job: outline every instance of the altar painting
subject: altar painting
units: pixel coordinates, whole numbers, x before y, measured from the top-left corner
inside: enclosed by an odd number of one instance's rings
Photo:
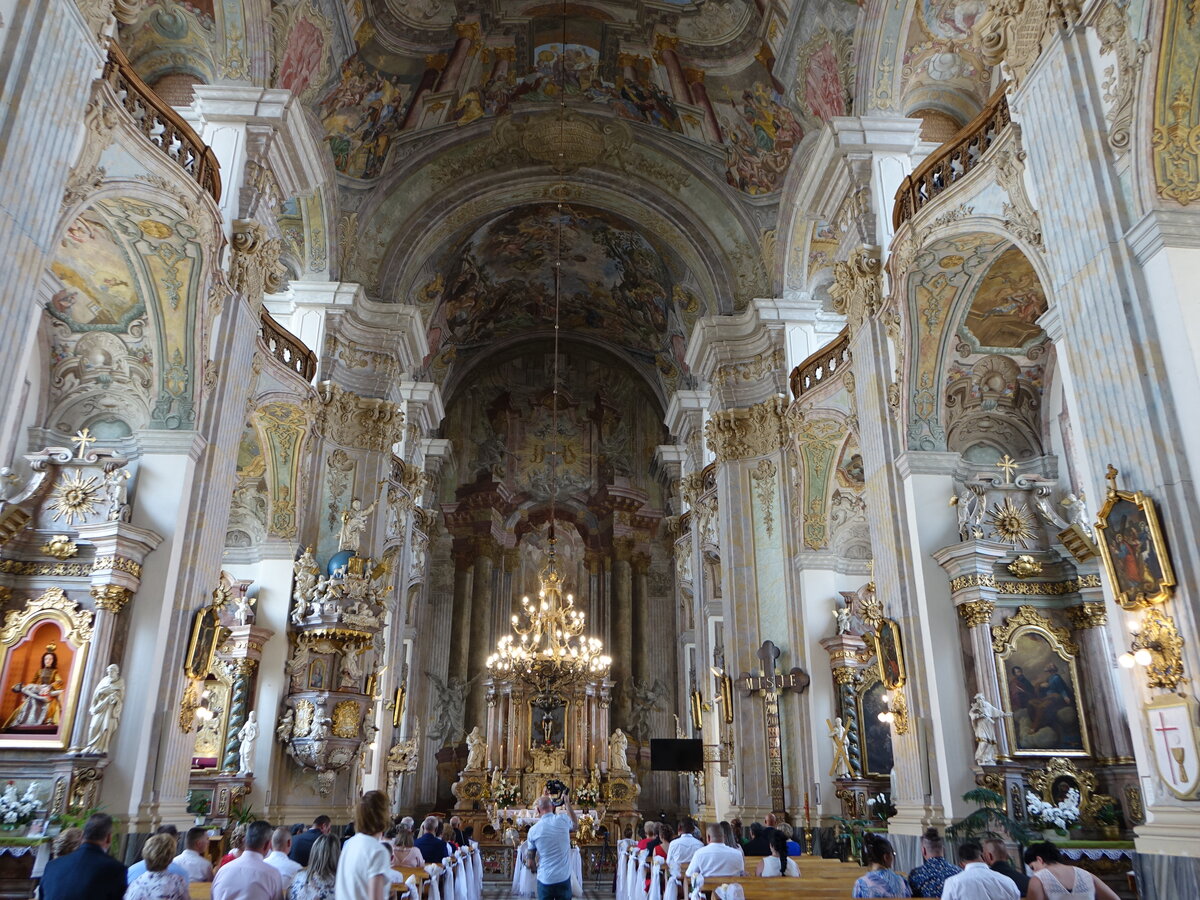
[[[81,610],[58,589],[52,589],[40,598],[28,601],[25,610],[8,612],[0,641],[0,748],[65,748],[70,738],[91,633],[90,614]]]
[[[880,721],[879,714],[889,711],[886,686],[877,678],[858,693],[858,717],[863,731],[862,746],[862,776],[889,777],[894,764],[890,723]]]
[[[1003,708],[1012,715],[1006,721],[1014,756],[1083,756],[1089,752],[1075,656],[1054,631],[1030,622],[1015,629],[997,654],[997,664],[1001,675]],[[1042,618],[1033,614],[1027,618]]]

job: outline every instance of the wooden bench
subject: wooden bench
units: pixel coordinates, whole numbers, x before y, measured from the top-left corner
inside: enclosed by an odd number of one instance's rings
[[[189,894],[191,900],[211,900],[212,892],[212,882],[190,882],[188,886]]]

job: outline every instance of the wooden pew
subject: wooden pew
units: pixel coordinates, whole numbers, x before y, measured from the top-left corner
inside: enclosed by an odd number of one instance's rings
[[[189,894],[191,900],[211,900],[212,892],[212,886],[211,882],[190,882],[188,886]]]

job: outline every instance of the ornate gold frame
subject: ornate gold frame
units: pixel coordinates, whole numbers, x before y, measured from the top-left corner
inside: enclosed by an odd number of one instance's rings
[[[0,748],[12,748],[65,749],[70,741],[93,633],[93,614],[70,599],[61,588],[48,588],[39,597],[27,599],[24,608],[7,611],[0,634],[0,674],[4,669],[11,651],[40,622],[50,620],[61,626],[65,638],[75,646],[72,670],[67,676],[67,688],[62,703],[62,713],[58,735],[20,737],[0,734]]]
[[[1082,749],[1018,749],[1016,729],[1012,715],[1004,717],[1013,757],[1090,757],[1090,744],[1085,706],[1079,693],[1080,683],[1077,664],[1079,648],[1071,638],[1068,630],[1055,624],[1032,606],[1021,606],[1014,615],[1008,617],[1003,624],[993,627],[993,650],[996,657],[1001,689],[1001,701],[1005,712],[1012,714],[1007,661],[1011,655],[1019,638],[1026,633],[1036,633],[1046,639],[1051,648],[1069,668],[1075,696],[1075,705],[1079,718]]]
[[[1089,825],[1095,824],[1095,813],[1104,805],[1115,802],[1111,796],[1096,792],[1097,781],[1094,772],[1079,768],[1067,758],[1057,756],[1050,759],[1044,768],[1030,771],[1027,776],[1027,781],[1041,796],[1044,801],[1051,803],[1057,802],[1053,796],[1053,787],[1058,780],[1064,777],[1074,779],[1080,794],[1080,822]]]
[[[217,649],[223,641],[223,627],[220,623],[216,605],[211,605],[200,608],[194,615],[192,629],[184,664],[184,670],[190,680],[203,680],[211,672],[213,659]],[[213,629],[213,639],[204,659],[199,659],[201,635],[209,618]]]
[[[1108,494],[1096,522],[1097,535],[1096,540],[1105,569],[1112,585],[1116,602],[1126,610],[1137,610],[1165,602],[1171,597],[1176,581],[1153,500],[1140,491],[1123,491],[1116,488],[1117,470],[1110,465],[1106,477],[1109,482]],[[1152,545],[1160,565],[1162,575],[1156,593],[1148,595],[1135,589],[1117,592],[1118,579],[1114,563],[1102,532],[1109,527],[1108,518],[1114,506],[1121,501],[1132,503],[1146,519]]]
[[[869,770],[868,766],[869,760],[866,744],[866,720],[863,703],[865,695],[875,684],[883,685],[885,697],[888,693],[887,685],[878,676],[878,672],[873,673],[878,677],[872,678],[866,673],[871,673],[873,669],[867,668],[862,670],[865,677],[858,679],[858,684],[854,687],[855,697],[855,709],[858,719],[860,751],[862,762],[862,769],[863,777],[888,777],[890,772],[877,772]],[[885,701],[885,709],[891,710],[890,704]],[[895,752],[895,745],[892,749],[894,758]],[[889,727],[889,740],[891,730]]]
[[[873,636],[873,642],[877,666],[879,670],[880,679],[889,691],[894,691],[903,687],[906,683],[906,671],[903,644],[899,623],[892,619],[882,618],[876,627]],[[898,677],[892,682],[884,668],[881,635],[884,628],[888,628],[894,634],[898,672]]]

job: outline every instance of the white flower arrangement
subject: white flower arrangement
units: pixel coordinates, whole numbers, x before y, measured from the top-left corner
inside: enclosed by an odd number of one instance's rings
[[[1080,792],[1072,787],[1067,793],[1065,799],[1056,805],[1042,799],[1029,790],[1026,796],[1027,810],[1036,827],[1055,830],[1061,835],[1066,835],[1070,827],[1080,819],[1079,803],[1080,799]]]
[[[30,782],[23,796],[18,796],[14,781],[8,781],[3,792],[0,796],[0,823],[7,825],[16,825],[23,824],[32,820],[40,807],[40,799],[37,782]]]

